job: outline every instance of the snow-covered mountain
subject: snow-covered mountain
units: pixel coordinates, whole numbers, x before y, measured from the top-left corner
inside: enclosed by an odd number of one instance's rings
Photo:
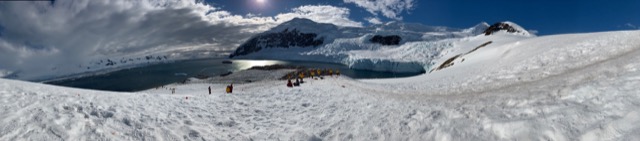
[[[234,94],[223,94],[225,83],[212,83],[208,80],[185,84],[177,84],[135,93],[123,93],[85,90],[10,80],[0,78],[0,140],[558,140],[640,140],[640,60],[640,31],[617,31],[596,33],[555,35],[538,37],[533,37],[507,32],[495,32],[489,35],[482,34],[451,41],[434,62],[434,71],[417,76],[405,78],[356,80],[345,77],[328,76],[319,80],[308,79],[301,87],[288,88],[283,80],[267,80],[234,85]],[[412,46],[433,45],[443,42],[411,42]],[[390,49],[383,52],[368,51],[369,56],[384,55],[395,50]],[[392,55],[411,49],[404,45],[393,48],[404,48]],[[213,88],[213,94],[207,94],[207,87]],[[174,95],[168,88],[176,88]]]
[[[295,18],[249,39],[230,55],[234,58],[270,59],[313,61],[320,61],[346,64],[352,68],[370,70],[400,72],[426,72],[435,64],[434,60],[440,58],[443,50],[452,46],[454,42],[464,38],[481,34],[490,26],[486,23],[482,22],[471,28],[462,29],[434,26],[428,26],[413,23],[391,22],[384,24],[361,28],[353,27],[344,27],[323,23],[317,23],[311,20],[299,18]],[[154,50],[134,53],[114,55],[97,55],[81,60],[76,60],[67,63],[57,64],[29,65],[43,67],[49,69],[23,68],[0,68],[0,77],[14,79],[37,81],[48,80],[55,78],[66,78],[101,73],[133,67],[170,61],[219,56],[229,52],[222,52],[214,53],[204,50],[186,50],[182,49],[172,50]]]
[[[391,22],[384,24],[361,28],[355,27],[341,27],[330,24],[319,23],[306,19],[296,18],[255,36],[240,46],[235,52],[231,54],[229,58],[271,59],[341,63],[356,69],[397,72],[423,72],[429,69],[441,55],[442,50],[452,47],[453,43],[464,38],[484,34],[490,26],[483,22],[467,29],[462,29],[434,26],[428,26],[413,23]],[[529,33],[523,28],[512,22],[500,22],[495,25],[512,25],[504,28],[493,27],[489,33],[504,31],[504,32],[517,34],[527,37],[536,36]]]
[[[483,33],[486,35],[490,35],[496,32],[504,32],[516,34],[526,36],[531,36],[532,34],[527,31],[527,30],[518,25],[514,23],[509,21],[504,21],[506,22],[500,22],[496,23],[485,29],[485,30]]]

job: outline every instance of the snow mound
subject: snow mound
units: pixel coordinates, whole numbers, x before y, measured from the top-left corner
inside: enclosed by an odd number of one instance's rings
[[[623,57],[640,47],[640,42],[635,41],[635,37],[640,36],[640,32],[635,31],[626,31],[622,32],[610,32],[583,34],[574,34],[545,36],[532,38],[509,34],[486,36],[482,35],[474,37],[455,43],[454,47],[444,50],[441,58],[437,60],[430,74],[414,78],[398,79],[398,82],[410,83],[415,82],[431,84],[432,88],[440,90],[444,93],[458,92],[463,93],[472,93],[478,91],[484,91],[544,80],[549,77],[571,73],[601,62]],[[579,75],[574,78],[586,78]],[[437,82],[436,85],[430,82]]]
[[[489,24],[485,22],[482,22],[470,28],[466,29],[465,29],[461,32],[466,33],[468,33],[474,35],[479,35],[483,33],[484,33],[485,30],[491,26]]]

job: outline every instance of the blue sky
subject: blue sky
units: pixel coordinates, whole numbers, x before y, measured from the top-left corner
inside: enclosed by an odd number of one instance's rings
[[[640,0],[531,0],[527,1],[513,0],[497,0],[489,1],[467,0],[420,0],[412,2],[413,6],[398,13],[404,22],[412,22],[425,24],[463,28],[470,27],[482,21],[486,21],[490,24],[499,21],[513,21],[530,30],[538,30],[540,35],[605,31],[637,28],[640,23]],[[371,17],[377,17],[384,22],[394,20],[379,14],[375,15],[369,12],[365,8],[352,3],[346,3],[341,0],[265,0],[265,5],[258,5],[255,0],[208,0],[206,2],[235,14],[245,15],[249,13],[265,16],[273,16],[279,13],[290,12],[292,8],[304,5],[329,5],[351,9],[349,19],[369,24],[364,18]]]

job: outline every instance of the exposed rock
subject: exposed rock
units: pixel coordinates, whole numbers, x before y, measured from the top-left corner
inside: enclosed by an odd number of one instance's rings
[[[518,30],[512,26],[507,23],[503,22],[499,22],[492,25],[483,32],[486,35],[490,35],[494,33],[495,32],[499,31],[504,30],[510,33],[518,33],[522,32]]]
[[[402,38],[400,36],[396,35],[383,36],[379,35],[374,35],[369,41],[374,43],[378,43],[384,45],[399,45],[400,42]]]
[[[461,58],[462,58],[461,61],[459,62],[464,62],[465,58],[463,58],[464,56],[471,53],[492,43],[494,42],[492,41],[488,41],[471,50],[466,53],[462,54],[459,54],[448,59],[443,62],[440,66],[436,68],[431,70],[430,72],[436,71],[450,67],[454,65],[455,64],[454,61],[459,58]]]
[[[275,33],[270,33],[262,34],[252,38],[245,43],[240,46],[234,53],[230,55],[230,58],[241,55],[246,55],[255,52],[259,51],[263,48],[278,48],[301,47],[315,47],[323,44],[324,39],[322,38],[316,39],[318,34],[312,33],[302,33],[295,29],[292,30],[286,29],[282,31]]]

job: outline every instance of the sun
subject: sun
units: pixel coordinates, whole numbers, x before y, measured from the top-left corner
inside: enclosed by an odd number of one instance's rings
[[[262,4],[266,3],[267,0],[255,0],[257,3]]]

